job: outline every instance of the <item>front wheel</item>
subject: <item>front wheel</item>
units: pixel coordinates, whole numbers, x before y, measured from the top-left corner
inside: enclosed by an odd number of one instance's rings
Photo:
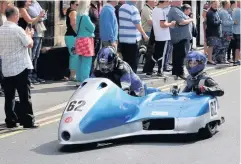
[[[201,139],[206,139],[211,138],[215,133],[216,135],[218,124],[218,122],[211,122],[207,124],[205,128],[200,130],[199,135]]]

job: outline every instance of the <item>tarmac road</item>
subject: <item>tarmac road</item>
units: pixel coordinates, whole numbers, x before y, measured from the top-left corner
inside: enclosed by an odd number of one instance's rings
[[[50,119],[42,118],[41,117],[43,126],[35,130],[16,131],[12,132],[6,131],[0,131],[0,164],[121,164],[119,163],[128,164],[206,164],[238,164],[240,156],[240,91],[240,67],[234,67],[231,69],[220,71],[213,75],[214,78],[225,91],[225,96],[220,98],[220,104],[222,111],[222,113],[225,117],[226,121],[220,128],[218,133],[212,138],[205,140],[193,142],[188,142],[180,141],[179,137],[158,137],[138,138],[142,141],[132,143],[131,141],[121,144],[115,144],[108,146],[104,146],[96,148],[88,148],[89,145],[83,147],[79,145],[76,147],[70,147],[68,151],[63,151],[57,141],[58,123],[62,109],[57,111],[53,110],[51,114],[47,114]],[[168,89],[168,87],[163,87],[164,89]]]

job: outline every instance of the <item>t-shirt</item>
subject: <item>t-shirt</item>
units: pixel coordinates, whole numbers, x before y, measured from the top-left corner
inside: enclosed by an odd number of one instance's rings
[[[153,22],[153,26],[155,38],[156,41],[164,41],[171,40],[170,34],[169,27],[165,28],[160,27],[160,22],[163,21],[167,21],[167,16],[163,8],[155,7],[152,14]]]
[[[232,15],[233,20],[238,22],[238,24],[234,24],[233,27],[233,33],[236,34],[240,34],[240,17],[241,9],[239,8],[235,8]]]
[[[185,39],[190,40],[192,39],[192,34],[190,29],[190,25],[188,24],[184,25],[180,25],[178,24],[184,20],[190,19],[186,16],[180,7],[174,7],[173,5],[169,11],[168,16],[168,20],[169,22],[174,21],[176,21],[176,26],[171,28],[170,29],[171,38],[172,44],[175,44]]]
[[[141,13],[141,18],[142,26],[145,32],[151,32],[152,25],[149,25],[148,22],[150,20],[152,20],[152,8],[146,5],[145,5]]]

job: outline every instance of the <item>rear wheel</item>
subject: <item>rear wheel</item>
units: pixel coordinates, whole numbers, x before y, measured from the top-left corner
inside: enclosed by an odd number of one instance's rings
[[[215,133],[216,135],[218,124],[218,123],[216,120],[215,122],[211,122],[206,125],[206,127],[200,130],[199,135],[201,139],[206,139],[211,138]]]

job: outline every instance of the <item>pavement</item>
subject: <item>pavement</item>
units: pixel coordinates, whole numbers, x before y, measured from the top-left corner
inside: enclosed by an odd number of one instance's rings
[[[115,164],[119,163],[132,164],[143,164],[147,163],[156,164],[221,164],[235,164],[239,163],[240,128],[239,126],[240,92],[240,67],[218,66],[208,66],[206,70],[220,85],[225,91],[225,95],[220,98],[220,105],[222,108],[222,112],[226,119],[225,124],[221,127],[219,132],[211,139],[193,142],[180,142],[178,138],[157,139],[150,137],[139,142],[120,144],[115,144],[108,146],[104,146],[97,148],[91,148],[83,146],[75,147],[71,148],[70,151],[63,151],[57,141],[58,123],[67,101],[77,88],[70,82],[56,82],[40,85],[36,85],[32,92],[32,99],[37,122],[41,124],[40,128],[33,130],[0,130],[0,164],[53,164],[57,163],[62,164]],[[138,71],[141,78],[150,86],[158,87],[163,90],[168,90],[171,85],[175,83],[180,85],[185,81],[181,80],[174,80],[170,73],[166,73],[169,78],[165,83],[163,79],[155,78],[146,78],[141,72],[141,66]],[[0,113],[0,122],[3,122],[5,117],[4,110],[1,110]],[[0,108],[4,109],[4,98],[0,96]]]

